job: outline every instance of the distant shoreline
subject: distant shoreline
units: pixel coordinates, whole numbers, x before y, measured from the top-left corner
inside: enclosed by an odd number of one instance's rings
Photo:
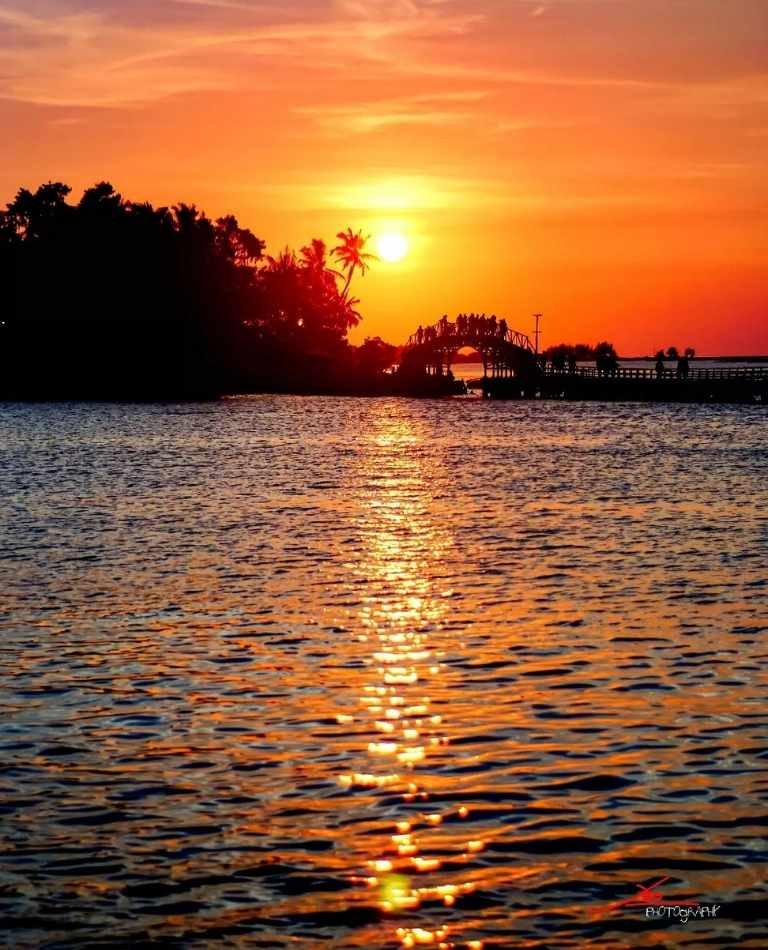
[[[696,356],[690,359],[693,362],[709,361],[728,362],[739,362],[768,363],[768,355],[732,355],[726,356],[716,355]],[[628,361],[636,361],[655,362],[656,356],[619,356],[619,360]],[[668,358],[664,357],[668,361],[673,361]]]
[[[768,363],[768,355],[698,355],[691,358],[691,362],[701,362],[706,361],[723,362]],[[629,362],[644,362],[655,363],[657,357],[648,355],[635,356],[631,355],[627,356],[619,355],[618,360]],[[479,363],[479,358],[474,354],[463,354],[459,353],[453,359],[453,364]],[[666,363],[675,361],[665,356]]]

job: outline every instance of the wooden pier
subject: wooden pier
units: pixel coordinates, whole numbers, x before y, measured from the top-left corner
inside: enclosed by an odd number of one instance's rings
[[[444,316],[432,326],[418,329],[405,347],[394,382],[400,392],[418,395],[453,395],[468,389],[478,391],[488,399],[556,399],[616,401],[653,401],[768,404],[768,367],[692,368],[686,372],[670,369],[616,367],[608,370],[582,366],[564,370],[542,365],[529,337],[511,328],[506,320],[482,314],[462,314],[453,321]],[[466,348],[475,349],[483,365],[483,377],[464,383],[454,379],[451,368],[459,351]]]
[[[486,398],[501,399],[528,398],[615,401],[642,401],[768,404],[768,367],[740,367],[716,369],[692,369],[685,375],[679,375],[674,371],[658,372],[650,368],[619,368],[610,372],[600,371],[592,367],[578,367],[573,372],[539,368],[535,376],[506,381],[487,377],[469,382],[469,387],[481,391]]]

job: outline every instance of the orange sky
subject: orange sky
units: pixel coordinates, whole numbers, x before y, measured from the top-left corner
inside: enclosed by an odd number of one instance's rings
[[[404,232],[412,248],[405,262],[379,265],[355,285],[365,319],[354,338],[377,334],[400,343],[418,323],[463,310],[494,311],[528,332],[533,310],[544,310],[543,343],[610,338],[624,355],[693,344],[699,353],[768,353],[766,270],[768,235],[768,2],[764,0],[243,0],[0,0],[0,200],[5,203],[20,185],[32,187],[52,177],[81,188],[106,177],[128,197],[162,203],[193,200],[214,216],[231,209],[275,250],[287,242],[298,246],[315,235],[330,241],[341,227]]]

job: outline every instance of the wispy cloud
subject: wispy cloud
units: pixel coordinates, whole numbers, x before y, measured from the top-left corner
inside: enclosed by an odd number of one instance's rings
[[[487,91],[458,91],[454,92],[421,94],[397,99],[371,101],[345,105],[331,105],[296,108],[296,113],[313,118],[320,126],[343,133],[370,133],[392,126],[407,125],[443,126],[472,120],[478,114],[474,111],[467,111],[467,105],[478,103],[489,96]],[[456,105],[461,108],[449,108]]]
[[[423,174],[419,175],[376,175],[362,176],[353,183],[341,183],[331,180],[324,182],[300,180],[290,183],[261,187],[258,190],[277,196],[281,202],[291,201],[301,209],[339,209],[360,213],[407,213],[447,209],[469,204],[491,202],[497,183],[461,176]]]
[[[33,14],[26,5],[0,1],[0,96],[22,102],[61,106],[131,106],[179,94],[215,90],[258,91],[268,71],[298,86],[301,76],[347,74],[357,83],[385,81],[389,74],[410,77],[417,88],[430,81],[572,89],[670,90],[732,78],[712,68],[696,77],[659,68],[616,68],[621,62],[609,44],[593,53],[587,70],[562,43],[562,25],[530,21],[557,10],[574,12],[566,27],[576,41],[580,22],[585,24],[580,43],[592,43],[591,21],[604,15],[603,28],[616,30],[616,43],[639,44],[629,10],[641,11],[641,0],[494,0],[481,4],[468,0],[312,0],[296,4],[234,0],[168,0],[160,5],[141,0],[129,7],[116,0],[107,0],[85,11],[73,0],[39,0]],[[400,103],[365,114],[337,99],[338,113],[315,114],[328,128],[363,132],[394,125],[449,124],[462,118],[456,109],[415,107]],[[512,66],[518,57],[508,55],[533,37],[547,55]],[[686,4],[678,4],[669,15],[681,29],[689,21]],[[759,25],[759,8],[755,5],[751,19]],[[527,21],[530,35],[516,36]],[[752,11],[752,0],[739,0]],[[503,17],[517,16],[512,24]]]
[[[249,3],[245,0],[237,1],[239,0],[169,0],[170,3],[181,5],[196,7],[205,7],[222,10],[231,10],[262,14],[269,12],[274,12],[280,9],[277,5],[265,3]]]
[[[69,44],[85,43],[96,37],[103,22],[103,17],[95,13],[86,13],[70,14],[52,18],[35,16],[17,8],[0,5],[0,24],[10,29],[22,37],[26,35],[36,37],[58,38]]]
[[[173,0],[172,6],[215,9],[225,17],[212,25],[210,19],[196,22],[193,16],[182,25],[148,16],[139,24],[121,19],[119,8],[93,13],[62,13],[53,8],[48,16],[34,16],[15,6],[0,5],[0,24],[8,28],[11,43],[0,41],[0,69],[8,78],[0,82],[0,95],[26,102],[51,105],[120,106],[203,89],[242,88],[243,78],[242,62],[232,63],[231,54],[276,62],[301,59],[305,65],[313,63],[340,67],[362,62],[395,64],[403,51],[402,45],[414,41],[463,35],[483,19],[481,15],[456,12],[444,5],[418,0],[337,0],[328,7],[309,7],[303,19],[290,18],[285,9],[270,5],[251,5],[231,0]]]
[[[346,184],[330,181],[318,184],[317,180],[298,180],[288,183],[255,186],[254,190],[277,201],[281,207],[287,206],[304,211],[318,209],[342,210],[359,215],[384,215],[450,211],[470,208],[474,211],[503,209],[523,213],[555,210],[572,214],[588,213],[592,209],[632,207],[648,201],[642,190],[605,193],[597,191],[539,193],[513,179],[500,177],[488,178],[453,175],[426,174],[392,176],[384,175],[365,177],[353,183]]]

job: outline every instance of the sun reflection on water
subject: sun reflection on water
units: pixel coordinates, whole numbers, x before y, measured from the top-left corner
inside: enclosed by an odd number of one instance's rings
[[[262,397],[195,406],[15,406],[0,423],[11,556],[1,562],[0,734],[4,772],[0,869],[3,911],[23,945],[65,945],[78,933],[107,933],[119,944],[337,947],[504,946],[610,946],[640,925],[632,910],[608,910],[644,883],[672,874],[668,896],[722,902],[724,919],[644,931],[644,945],[682,948],[695,935],[712,945],[761,942],[765,890],[757,843],[764,823],[765,584],[761,417],[744,408],[657,406],[647,413],[595,404],[496,406],[474,402]],[[658,450],[659,431],[686,431]],[[691,499],[679,499],[681,479],[696,487]]]
[[[361,879],[375,892],[380,910],[399,919],[428,902],[452,907],[460,895],[472,892],[476,885],[470,880],[439,881],[436,876],[443,866],[446,842],[433,839],[446,819],[460,820],[469,816],[466,806],[455,806],[445,813],[430,807],[430,755],[449,746],[450,736],[444,717],[444,695],[437,711],[431,694],[443,675],[442,652],[437,645],[452,593],[439,588],[440,565],[446,551],[455,543],[448,524],[432,514],[436,456],[427,450],[428,438],[406,414],[393,414],[391,405],[380,409],[374,405],[363,453],[366,490],[360,500],[360,524],[364,556],[350,567],[366,582],[367,595],[358,619],[364,631],[359,639],[370,647],[364,681],[358,700],[358,725],[373,737],[360,752],[368,756],[366,770],[342,774],[338,779],[344,789],[365,788],[398,792],[408,815],[395,821],[387,837],[377,838]],[[460,927],[452,922],[426,929],[422,926],[393,926],[393,935],[404,949],[422,945],[481,948],[482,941],[456,941]],[[483,841],[466,840],[461,856],[465,859],[483,849]],[[348,722],[350,717],[340,713],[339,722]]]

